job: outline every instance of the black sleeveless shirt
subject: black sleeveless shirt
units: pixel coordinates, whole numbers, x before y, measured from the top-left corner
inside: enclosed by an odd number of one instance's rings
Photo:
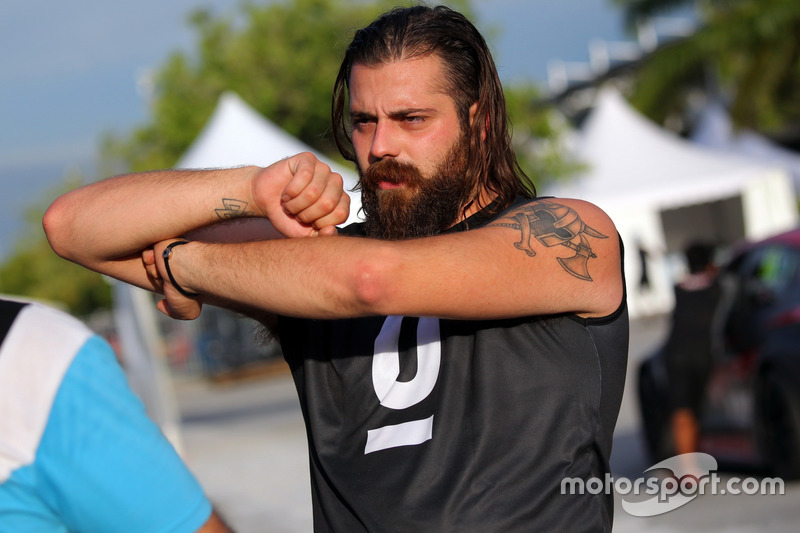
[[[291,368],[298,391],[308,433],[315,531],[354,532],[358,531],[451,532],[611,531],[613,494],[561,494],[564,478],[605,479],[614,429],[623,392],[628,348],[628,319],[624,298],[618,309],[608,317],[585,319],[569,314],[472,321],[382,316],[337,320],[312,320],[280,317],[279,328],[284,355]],[[450,230],[459,231],[483,226],[492,220],[481,211]],[[361,225],[350,225],[344,233],[359,234]]]

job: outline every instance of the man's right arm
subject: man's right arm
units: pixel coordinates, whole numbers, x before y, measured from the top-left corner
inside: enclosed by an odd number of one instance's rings
[[[43,225],[52,247],[60,256],[94,270],[154,292],[163,292],[160,281],[150,276],[141,256],[143,252],[162,240],[190,235],[196,239],[212,242],[258,240],[279,236],[296,237],[335,233],[334,225],[344,222],[349,210],[349,199],[343,190],[341,177],[311,154],[305,153],[278,162],[264,169],[256,167],[210,170],[179,170],[157,171],[115,177],[83,187],[59,197],[46,212]],[[239,218],[239,224],[229,222]]]

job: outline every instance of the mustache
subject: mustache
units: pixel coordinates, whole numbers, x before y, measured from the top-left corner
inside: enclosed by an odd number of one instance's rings
[[[399,162],[393,159],[383,159],[372,164],[365,170],[361,174],[360,184],[362,188],[373,189],[377,189],[379,183],[383,182],[397,184],[403,183],[410,187],[415,187],[424,182],[424,178],[415,164]]]

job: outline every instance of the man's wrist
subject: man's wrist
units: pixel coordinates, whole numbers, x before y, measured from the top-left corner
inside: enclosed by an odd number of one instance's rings
[[[170,265],[170,259],[172,259],[174,255],[174,248],[183,245],[189,244],[189,241],[179,240],[171,243],[163,250],[162,255],[166,272],[173,287],[181,294],[189,298],[195,298],[200,296],[200,294],[187,290],[178,283]]]
[[[254,165],[250,165],[242,169],[249,182],[249,196],[251,200],[251,205],[254,212],[255,216],[260,217],[267,218],[267,210],[260,200],[262,199],[259,195],[257,186],[260,176],[265,172],[266,168]]]

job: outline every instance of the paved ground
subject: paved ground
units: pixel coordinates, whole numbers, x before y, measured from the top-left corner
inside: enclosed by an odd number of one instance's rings
[[[291,533],[310,532],[312,528],[307,449],[303,423],[295,390],[287,372],[274,376],[219,385],[200,381],[177,383],[176,390],[183,421],[182,432],[184,455],[217,509],[238,533],[257,533],[264,532]]]
[[[286,371],[269,376],[217,385],[195,380],[177,382],[175,387],[182,418],[182,435],[186,459],[220,512],[239,533],[301,533],[312,531],[306,445],[302,420],[293,385]],[[650,518],[636,518],[626,513],[617,505],[615,531],[621,533],[648,531],[659,533],[701,531],[749,533],[798,531],[800,520],[800,484],[787,485],[785,496],[703,496],[679,509],[663,515]],[[664,334],[666,324],[663,317],[635,322],[632,326],[629,374],[615,438],[612,466],[615,475],[636,479],[649,466],[640,440],[638,406],[634,396],[635,381],[633,372],[639,361],[657,345]]]

